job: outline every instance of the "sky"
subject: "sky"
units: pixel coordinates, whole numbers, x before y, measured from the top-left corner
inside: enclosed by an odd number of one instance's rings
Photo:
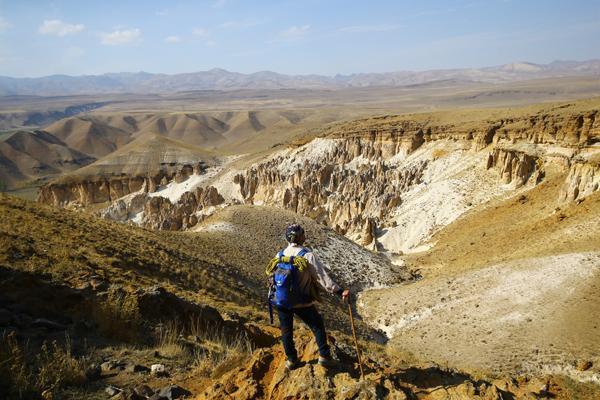
[[[546,63],[556,60],[582,60],[600,58],[600,0],[566,0],[458,0],[436,1],[320,0],[272,1],[215,0],[197,1],[127,0],[69,1],[0,0],[0,76],[35,77],[55,74],[84,75],[120,72],[184,73],[220,68],[245,73],[267,70],[288,74],[319,74],[323,75],[491,66],[520,61]]]

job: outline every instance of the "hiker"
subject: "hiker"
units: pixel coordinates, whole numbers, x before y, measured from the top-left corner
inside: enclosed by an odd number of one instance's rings
[[[284,250],[280,251],[270,263],[266,272],[271,282],[271,289],[269,295],[269,304],[272,323],[272,307],[276,308],[280,323],[282,342],[287,359],[286,366],[290,371],[300,366],[293,338],[293,327],[294,315],[298,316],[313,332],[319,351],[318,363],[326,368],[336,365],[332,358],[322,317],[317,310],[314,303],[320,300],[319,289],[322,288],[331,293],[341,295],[344,300],[349,299],[350,291],[342,288],[332,280],[316,255],[309,249],[303,246],[305,239],[305,231],[298,223],[286,227],[285,235],[288,245]]]

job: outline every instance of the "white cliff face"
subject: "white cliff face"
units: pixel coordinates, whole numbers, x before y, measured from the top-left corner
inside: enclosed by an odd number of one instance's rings
[[[260,184],[255,187],[242,185],[246,198],[257,204],[279,205],[316,218],[356,241],[375,250],[395,252],[408,252],[424,249],[424,245],[435,232],[458,218],[468,210],[495,197],[512,191],[513,187],[498,180],[498,171],[486,169],[488,151],[473,152],[469,141],[442,140],[426,143],[411,153],[404,148],[394,154],[390,152],[387,159],[369,158],[361,153],[352,158],[342,151],[348,145],[345,139],[318,139],[296,150],[282,152],[266,163],[246,172]]]
[[[219,168],[213,168],[209,168],[201,174],[192,174],[184,180],[180,182],[174,180],[169,182],[165,185],[159,186],[155,192],[148,193],[148,197],[161,197],[169,199],[170,202],[174,204],[180,200],[184,193],[193,191],[197,188],[203,186],[203,183],[213,177],[219,172]]]
[[[484,203],[495,197],[512,193],[511,186],[502,184],[497,178],[497,172],[483,168],[487,156],[486,152],[473,152],[465,148],[466,143],[446,142],[439,142],[425,145],[403,162],[410,162],[420,158],[429,160],[421,181],[402,194],[402,201],[394,210],[390,210],[390,226],[384,227],[378,241],[384,251],[407,253],[426,250],[433,244],[428,241],[435,232],[451,223],[472,208]],[[402,168],[401,164],[397,167]]]

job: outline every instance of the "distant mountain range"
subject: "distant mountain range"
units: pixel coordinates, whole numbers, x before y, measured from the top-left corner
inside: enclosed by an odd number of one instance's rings
[[[22,78],[0,77],[0,95],[39,95],[44,96],[119,93],[163,93],[200,90],[275,89],[287,88],[302,89],[335,89],[355,87],[420,85],[438,81],[474,82],[495,83],[532,79],[572,76],[600,76],[600,59],[584,61],[557,61],[547,64],[538,64],[522,62],[482,68],[448,69],[421,71],[400,71],[385,73],[363,73],[347,75],[326,76],[320,75],[288,75],[265,71],[248,74],[238,73],[216,68],[206,71],[168,75],[143,72],[133,73],[109,73],[101,75],[73,76],[57,75],[35,78]]]

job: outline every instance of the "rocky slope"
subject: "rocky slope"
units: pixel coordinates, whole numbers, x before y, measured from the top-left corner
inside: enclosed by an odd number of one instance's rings
[[[557,399],[594,398],[598,392],[593,384],[576,383],[559,375],[516,375],[498,378],[471,375],[434,364],[414,361],[404,354],[386,354],[381,346],[361,340],[366,379],[360,380],[346,316],[339,307],[335,314],[324,308],[330,331],[330,341],[340,365],[328,371],[315,364],[316,348],[309,331],[298,325],[296,338],[303,366],[287,373],[276,327],[267,325],[254,272],[261,255],[256,249],[274,250],[281,227],[293,214],[285,211],[245,206],[234,207],[207,219],[198,233],[151,231],[95,218],[86,214],[57,209],[0,195],[0,357],[0,395],[8,399],[88,398],[143,399],[153,396],[222,399],[280,399],[289,398],[322,399],[491,399],[552,397]],[[306,225],[315,248],[326,252],[331,237],[337,236],[331,230],[297,216]],[[342,238],[337,238],[348,249],[383,267],[387,261]],[[333,317],[342,314],[347,325],[339,324]],[[231,247],[224,242],[234,236],[238,239]],[[359,324],[361,337],[366,338],[364,325]]]
[[[582,382],[600,382],[597,347],[600,343],[600,332],[596,316],[600,312],[596,301],[600,285],[600,191],[574,202],[564,203],[558,198],[564,185],[564,176],[558,175],[517,196],[506,199],[497,199],[468,213],[433,236],[433,246],[430,250],[405,256],[403,260],[409,268],[417,268],[423,278],[417,282],[361,293],[359,311],[372,326],[382,330],[391,338],[388,346],[415,354],[422,358],[452,365],[467,371],[492,371],[496,374],[515,373],[560,373]],[[584,370],[578,365],[588,365]]]
[[[192,175],[202,175],[217,164],[217,158],[210,151],[156,135],[144,135],[105,157],[73,174],[62,177],[43,187],[39,193],[40,201],[57,206],[85,206],[112,201],[133,193],[155,192],[161,185],[165,185],[169,182],[180,183]]]

